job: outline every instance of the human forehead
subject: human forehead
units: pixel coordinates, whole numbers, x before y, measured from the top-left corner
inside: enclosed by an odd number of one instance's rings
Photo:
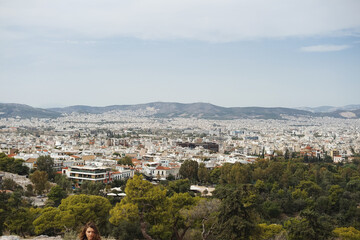
[[[85,230],[88,232],[95,232],[95,230],[93,228],[89,227]]]

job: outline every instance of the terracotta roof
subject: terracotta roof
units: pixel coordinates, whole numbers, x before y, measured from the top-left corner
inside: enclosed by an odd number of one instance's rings
[[[8,193],[12,193],[14,191],[8,190],[0,190],[0,192],[5,193],[3,192]]]
[[[36,162],[37,158],[30,158],[25,161],[27,163],[32,163]]]
[[[155,169],[158,170],[171,170],[169,167],[159,166]]]

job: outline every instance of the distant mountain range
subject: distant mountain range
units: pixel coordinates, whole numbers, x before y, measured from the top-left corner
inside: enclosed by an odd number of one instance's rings
[[[345,105],[347,106],[339,107],[327,106],[313,107],[315,108],[307,107],[302,107],[296,109],[308,111],[316,113],[326,113],[338,111],[349,111],[356,110],[360,109],[360,105]]]
[[[147,110],[151,109],[154,110],[152,116],[162,118],[170,118],[179,117],[190,118],[188,117],[211,119],[237,119],[241,118],[274,119],[281,119],[281,115],[288,115],[309,116],[313,114],[308,111],[286,108],[272,108],[250,107],[245,107],[241,108],[237,107],[229,108],[222,107],[207,103],[194,103],[188,104],[160,102],[154,102],[154,103],[131,105],[116,105],[104,107],[76,106],[61,108],[53,108],[49,110],[65,113],[70,113],[74,112],[99,114],[111,111],[132,111]]]
[[[30,106],[21,104],[10,104],[0,103],[0,118],[18,117],[25,118],[29,118],[33,117],[40,118],[57,118],[63,114],[76,113],[102,114],[111,111],[146,111],[149,116],[164,118],[184,117],[187,118],[192,117],[196,118],[215,119],[283,119],[283,116],[297,116],[320,117],[351,118],[360,118],[360,105],[350,105],[342,107],[336,107],[326,106],[314,108],[309,108],[305,107],[296,109],[288,108],[240,107],[236,107],[226,108],[207,103],[193,103],[189,104],[162,102],[153,102],[153,103],[130,105],[115,105],[103,107],[96,107],[80,105],[61,108],[50,108],[48,109],[34,108]]]
[[[24,118],[33,118],[31,117],[40,118],[56,118],[61,116],[61,113],[49,110],[48,109],[36,108],[26,105],[22,104],[8,103],[0,103],[0,118],[13,118],[17,117]]]

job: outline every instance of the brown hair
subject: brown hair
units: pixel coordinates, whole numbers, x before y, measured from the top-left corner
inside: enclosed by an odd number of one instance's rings
[[[95,234],[94,239],[97,240],[101,240],[100,234],[95,224],[96,223],[90,222],[89,222],[85,224],[82,229],[80,233],[79,234],[79,239],[82,240],[87,240],[86,234],[86,230],[89,228],[95,229],[94,230]]]

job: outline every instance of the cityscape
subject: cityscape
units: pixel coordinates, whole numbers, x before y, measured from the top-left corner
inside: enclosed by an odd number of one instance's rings
[[[0,0],[0,240],[327,240],[360,240],[360,0],[190,0],[75,0]]]
[[[28,204],[36,209],[60,208],[70,196],[101,196],[105,201],[109,201],[117,208],[130,193],[127,184],[128,180],[149,182],[152,187],[167,186],[169,193],[180,194],[186,192],[188,198],[200,197],[207,199],[209,206],[214,211],[219,211],[220,204],[213,202],[219,198],[217,191],[221,191],[219,186],[232,185],[239,186],[264,184],[256,170],[262,161],[267,161],[270,169],[274,167],[272,163],[287,166],[294,164],[294,177],[303,166],[336,166],[341,173],[345,169],[353,169],[347,184],[357,184],[359,176],[360,148],[360,118],[351,118],[315,117],[282,115],[283,119],[246,119],[218,120],[195,118],[160,118],[149,115],[149,109],[131,111],[111,111],[99,114],[72,112],[57,118],[0,118],[0,141],[1,167],[0,178],[2,182],[2,194],[14,194],[21,189]],[[6,220],[5,228],[24,237],[29,234],[48,235],[43,239],[64,238],[75,239],[74,232],[63,231],[61,227],[43,227],[39,229],[41,216],[31,213],[34,229],[20,230]],[[283,239],[291,239],[292,232],[275,223],[268,225],[260,225],[250,231]],[[286,212],[276,205],[264,218],[271,222]],[[130,229],[124,229],[126,238],[137,239],[148,235],[144,229],[129,234]],[[192,233],[180,230],[184,234],[183,239],[195,239],[199,237],[194,229]],[[222,235],[214,230],[203,227],[209,233],[209,239],[217,239]],[[114,232],[103,232],[110,239],[125,239]],[[332,232],[338,234],[346,234],[354,229],[337,228]],[[212,224],[220,219],[204,213],[202,220],[210,218]],[[180,208],[189,209],[194,203],[190,204],[183,198]],[[110,210],[110,222],[116,226],[119,220],[114,220],[114,210]],[[249,175],[247,180],[238,180],[236,171],[242,174]],[[42,172],[46,175],[44,180],[35,180],[37,175]],[[286,190],[292,192],[294,204],[298,204],[295,190]],[[155,239],[169,239],[154,233],[150,232]],[[359,208],[355,191],[353,204]],[[182,186],[184,190],[173,190],[174,185]],[[228,168],[232,175],[230,179],[225,175]],[[313,190],[307,189],[306,196],[311,195]],[[51,226],[51,220],[45,220],[45,225]],[[357,213],[353,212],[355,220],[352,224],[356,224]],[[98,220],[99,225],[109,224]],[[319,204],[313,200],[308,200],[312,204]],[[307,182],[299,179],[301,185]],[[316,185],[317,192],[322,188]],[[270,202],[267,196],[263,201]],[[327,235],[324,239],[328,239],[332,235]],[[187,219],[182,214],[180,219]],[[20,226],[30,224],[23,222]]]

